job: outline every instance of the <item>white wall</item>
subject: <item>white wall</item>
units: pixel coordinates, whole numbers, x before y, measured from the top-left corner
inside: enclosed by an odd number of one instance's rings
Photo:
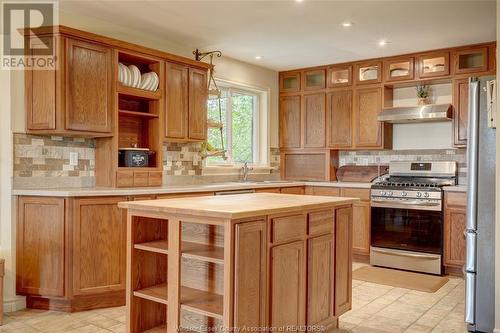
[[[394,124],[393,129],[393,150],[412,149],[452,149],[452,121],[446,121],[444,122],[405,124]],[[396,88],[393,92],[393,106],[397,107],[402,106],[413,106],[417,105],[417,101],[415,87],[407,87],[403,88]],[[452,83],[431,85],[431,95],[430,102],[437,104],[452,103]]]

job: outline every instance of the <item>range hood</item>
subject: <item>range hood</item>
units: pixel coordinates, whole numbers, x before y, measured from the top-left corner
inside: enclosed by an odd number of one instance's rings
[[[398,107],[384,108],[378,117],[379,121],[394,123],[410,123],[427,122],[448,121],[452,120],[452,104],[429,104],[425,105],[412,107]]]

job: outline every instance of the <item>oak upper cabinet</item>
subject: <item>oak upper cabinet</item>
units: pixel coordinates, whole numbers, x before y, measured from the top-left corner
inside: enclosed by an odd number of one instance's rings
[[[352,85],[352,65],[338,65],[332,66],[328,68],[327,75],[327,87],[332,88]]]
[[[118,208],[118,202],[126,201],[127,197],[107,197],[105,198],[81,198],[73,200],[73,237],[72,241],[73,247],[72,255],[73,269],[73,295],[83,295],[111,291],[125,290],[126,242],[126,226],[125,211]]]
[[[352,301],[352,216],[352,210],[349,206],[344,208],[337,208],[335,211],[335,231],[334,229],[335,241],[334,247],[335,249],[335,267],[334,288],[334,296],[333,300],[334,316],[339,316],[351,309]]]
[[[386,82],[394,82],[414,79],[414,57],[400,57],[398,58],[392,58],[384,60],[383,66],[384,70],[384,78]]]
[[[446,192],[445,195],[444,222],[444,266],[461,269],[465,263],[466,243],[464,234],[466,226],[466,193],[458,192]]]
[[[453,140],[454,146],[459,147],[463,147],[467,145],[468,118],[469,100],[468,102],[469,86],[469,78],[463,79],[457,79],[453,81]]]
[[[188,135],[188,117],[189,111],[188,90],[189,70],[188,66],[172,63],[166,63],[166,97],[167,95],[166,101],[165,124],[165,137],[172,139],[187,139]]]
[[[279,113],[280,146],[282,148],[300,148],[301,144],[301,96],[285,96],[280,98]]]
[[[364,257],[368,258],[370,253],[370,248],[371,220],[370,189],[350,188],[341,188],[341,197],[349,197],[360,198],[359,202],[353,204],[352,212],[353,244],[353,253]]]
[[[286,72],[284,73],[280,73],[279,79],[280,91],[280,92],[284,93],[295,92],[299,92],[301,89],[301,73],[299,72]]]
[[[304,90],[313,90],[324,89],[325,87],[325,83],[326,79],[325,78],[326,74],[325,69],[316,69],[314,70],[307,70],[303,72],[303,81],[304,81],[302,85]]]
[[[113,104],[112,100],[113,82],[113,49],[98,43],[63,37],[54,37],[50,36],[43,39],[56,45],[58,70],[37,71],[26,70],[25,94],[27,113],[27,129],[29,133],[97,136],[108,136],[112,134],[112,116]],[[33,45],[38,42],[30,41]]]
[[[369,84],[380,83],[382,80],[382,61],[369,61],[367,62],[356,63],[354,72],[355,80],[356,84]]]
[[[326,115],[327,137],[327,144],[329,148],[350,148],[352,145],[352,120],[353,94],[351,89],[344,90],[339,90],[331,92],[327,94],[327,111]]]
[[[208,89],[207,71],[202,69],[190,68],[189,71],[189,124],[188,128],[189,138],[193,140],[206,140],[207,136],[207,111]]]
[[[166,68],[166,96],[165,129],[165,136],[168,141],[202,141],[206,139],[207,133],[207,102],[208,98],[207,75],[208,71],[175,63],[167,63]]]
[[[306,293],[306,254],[305,241],[298,241],[276,246],[271,248],[270,267],[270,293],[269,297],[270,301],[270,327],[284,327],[288,325],[305,325]]]
[[[438,51],[436,52],[430,52],[418,55],[417,60],[417,64],[418,78],[431,78],[443,76],[448,76],[450,73],[450,59],[449,52],[444,52]]]
[[[452,52],[453,74],[467,74],[471,73],[484,72],[488,70],[488,46],[479,46],[477,47],[472,47],[461,49],[456,50]]]
[[[326,124],[326,106],[325,93],[304,95],[303,118],[303,127],[302,131],[303,135],[303,144],[304,148],[321,148],[325,147],[326,129],[325,122]]]
[[[383,147],[384,143],[384,139],[388,140],[390,138],[384,138],[382,122],[378,121],[378,116],[382,108],[382,87],[374,87],[372,88],[359,88],[354,91],[354,129],[355,137],[354,144],[356,148],[372,148]]]
[[[17,293],[23,295],[45,295],[53,297],[65,297],[65,250],[66,246],[65,237],[66,224],[65,215],[65,198],[29,197],[19,197],[18,202],[17,231],[17,257],[16,274],[17,278],[16,285]]]

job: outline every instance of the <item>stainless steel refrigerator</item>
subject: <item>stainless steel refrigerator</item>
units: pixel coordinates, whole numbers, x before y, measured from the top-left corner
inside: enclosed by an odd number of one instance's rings
[[[468,330],[472,332],[492,332],[494,328],[495,306],[494,294],[495,266],[495,185],[496,181],[495,172],[496,163],[495,120],[496,99],[494,78],[490,77],[472,78],[469,83],[469,117],[467,159],[468,173],[467,209],[465,237],[467,244],[465,274],[466,295],[465,310],[465,320],[468,324]]]

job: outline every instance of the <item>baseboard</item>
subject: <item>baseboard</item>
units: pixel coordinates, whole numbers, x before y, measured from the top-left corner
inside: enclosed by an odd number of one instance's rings
[[[13,312],[21,310],[26,308],[26,297],[20,296],[16,296],[16,297],[9,299],[4,300],[3,307],[4,305],[4,310],[3,308],[4,313]]]

